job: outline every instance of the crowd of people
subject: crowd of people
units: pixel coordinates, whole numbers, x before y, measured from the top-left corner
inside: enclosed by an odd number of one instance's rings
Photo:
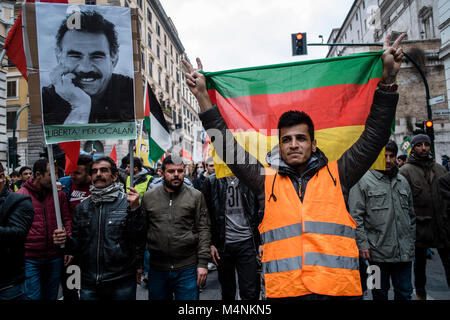
[[[4,168],[0,165],[0,299],[57,300],[61,286],[64,300],[136,300],[137,284],[147,284],[149,300],[197,300],[213,264],[217,268],[223,301],[235,301],[238,290],[241,300],[361,300],[365,291],[370,289],[374,300],[387,300],[392,280],[395,300],[411,300],[414,287],[417,299],[426,299],[426,266],[428,249],[436,247],[444,267],[447,283],[450,288],[450,174],[447,168],[437,163],[431,152],[431,139],[423,133],[413,137],[411,154],[398,157],[398,146],[388,139],[398,100],[397,86],[393,85],[403,57],[399,44],[405,35],[401,35],[392,45],[387,37],[382,57],[383,75],[374,94],[372,107],[362,136],[336,161],[329,161],[314,139],[314,123],[307,113],[287,110],[278,120],[279,143],[267,156],[267,165],[263,165],[233,139],[211,139],[218,156],[227,163],[233,176],[216,177],[213,158],[197,164],[180,162],[176,156],[168,155],[154,168],[144,166],[142,159],[124,157],[120,167],[109,157],[80,156],[75,171],[66,176],[60,162],[50,163],[47,158],[38,159],[31,167],[22,167],[7,180]],[[214,129],[225,137],[228,128],[216,105],[212,104],[207,91],[201,61],[197,58],[198,70],[185,61],[187,85],[196,98],[202,111],[199,115],[206,130]],[[54,165],[57,173],[60,222],[53,197],[50,169]],[[378,268],[380,280],[369,288],[366,281],[368,266]],[[385,170],[369,169],[384,148]],[[79,281],[72,279],[73,265],[79,272]],[[237,158],[243,155],[247,161],[243,165]]]

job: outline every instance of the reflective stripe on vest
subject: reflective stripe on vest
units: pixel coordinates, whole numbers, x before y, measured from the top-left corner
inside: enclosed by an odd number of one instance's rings
[[[340,236],[347,237],[355,239],[356,230],[348,226],[340,224],[325,222],[309,221],[305,221],[305,233],[311,233]],[[292,237],[298,236],[302,234],[302,223],[298,223],[296,224],[290,225],[265,232],[261,235],[264,243],[269,243],[274,241],[286,239]]]
[[[287,271],[301,269],[302,265],[302,256],[296,256],[298,257],[294,257],[283,259],[264,262],[262,263],[264,273],[271,273]]]
[[[340,224],[325,222],[309,221],[304,222],[305,226],[305,233],[313,233],[330,235],[334,235],[352,238],[355,239],[356,229],[354,229],[349,226],[344,225]]]
[[[305,265],[320,266],[328,267],[333,268],[338,268],[355,270],[359,270],[359,262],[357,258],[329,255],[317,253],[307,252],[305,254]]]
[[[302,225],[303,224],[300,223],[291,225],[279,228],[268,231],[261,234],[262,239],[265,244],[271,242],[288,238],[298,236],[302,234]]]

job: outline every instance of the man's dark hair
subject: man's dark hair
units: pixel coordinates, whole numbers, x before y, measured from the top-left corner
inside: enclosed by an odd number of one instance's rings
[[[44,158],[41,158],[36,161],[33,166],[33,177],[36,178],[36,175],[38,171],[41,175],[44,175],[47,171],[47,166],[49,163],[48,159]]]
[[[19,170],[19,175],[21,176],[25,170],[32,170],[32,168],[27,166],[22,166]]]
[[[19,177],[20,176],[18,172],[17,171],[13,171],[10,175],[11,179],[13,177]],[[2,165],[1,167],[2,169],[0,171],[3,170],[4,170]]]
[[[302,124],[306,124],[308,127],[308,132],[312,142],[314,139],[314,125],[309,115],[302,111],[296,111],[292,110],[284,113],[280,116],[278,123],[278,131],[280,132],[281,128],[291,127],[297,125]]]
[[[93,161],[89,171],[91,175],[92,173],[92,166],[95,164],[102,162],[102,161],[109,162],[111,167],[111,174],[114,175],[119,172],[116,164],[113,159],[107,156],[103,156],[105,157],[101,157],[94,160]]]
[[[81,155],[79,155],[79,157],[77,161],[77,165],[84,166],[85,168],[85,172],[89,174],[90,176],[91,172],[91,168],[93,161],[93,160],[92,156],[83,154]]]
[[[0,161],[0,173],[4,172],[4,167],[2,163]],[[17,171],[13,171],[10,176],[11,178],[15,172],[17,177],[18,174]]]
[[[139,169],[140,172],[142,169],[142,162],[140,158],[134,157],[134,163],[133,165]],[[130,163],[130,158],[127,158],[126,163],[126,165],[129,165]]]
[[[406,161],[407,157],[407,156],[403,154],[401,155],[400,155],[396,158],[401,160],[403,161]]]
[[[81,11],[80,14],[80,29],[76,29],[77,32],[84,32],[100,34],[103,33],[106,37],[108,41],[111,56],[116,56],[119,48],[118,39],[114,24],[107,20],[100,14],[95,11]],[[57,49],[61,51],[61,43],[64,36],[69,30],[67,26],[67,20],[71,17],[68,15],[61,24],[58,30],[56,37],[56,41]]]
[[[93,161],[93,158],[91,156],[82,154],[84,155],[79,155],[78,162],[77,160],[77,165],[80,165],[85,166],[89,169]]]
[[[170,164],[177,164],[173,162],[172,159],[171,155],[170,155],[165,158],[164,159],[162,163],[161,169],[163,170],[161,171],[165,171],[167,165]],[[184,162],[179,163],[184,165]]]
[[[398,152],[398,147],[396,143],[394,142],[396,141],[390,140],[389,141],[386,146],[386,151],[389,151],[392,152],[396,157]]]

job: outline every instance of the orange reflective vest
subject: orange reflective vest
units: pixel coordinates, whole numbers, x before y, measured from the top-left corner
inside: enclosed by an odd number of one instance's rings
[[[265,190],[265,208],[264,217],[259,227],[263,243],[263,255],[262,259],[266,291],[266,296],[271,298],[294,297],[313,293],[334,296],[355,296],[362,295],[359,270],[359,252],[356,244],[355,235],[356,223],[347,211],[340,183],[337,162],[330,162],[328,166],[330,171],[325,167],[321,169],[310,179],[302,203],[289,177],[279,175],[273,169],[266,167]]]

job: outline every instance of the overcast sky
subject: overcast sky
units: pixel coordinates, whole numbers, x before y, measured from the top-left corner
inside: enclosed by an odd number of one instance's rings
[[[165,11],[175,24],[181,41],[191,62],[195,64],[195,58],[200,57],[203,63],[205,71],[218,71],[244,67],[255,66],[324,58],[328,51],[328,47],[316,47],[308,46],[308,55],[292,57],[291,40],[291,33],[307,32],[307,39],[309,43],[321,43],[320,35],[324,36],[322,41],[326,42],[333,28],[340,28],[354,0],[310,0],[306,1],[292,0],[193,0],[186,1],[174,0],[160,0]]]

